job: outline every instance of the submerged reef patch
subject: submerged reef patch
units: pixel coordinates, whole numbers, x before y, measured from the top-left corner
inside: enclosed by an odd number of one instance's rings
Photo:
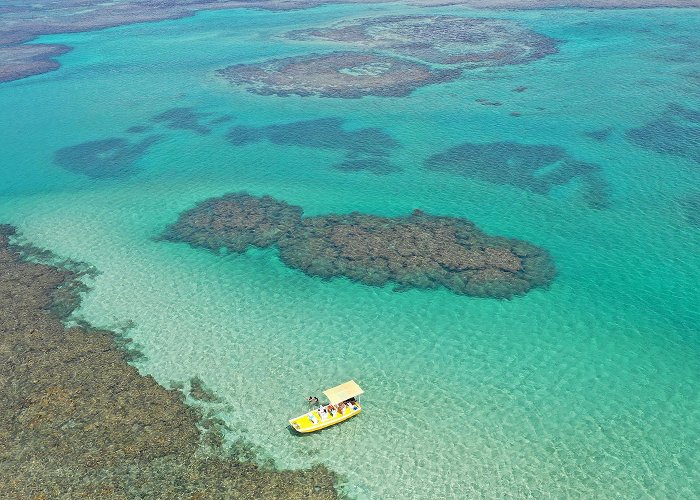
[[[0,424],[0,498],[304,498],[333,499],[338,497],[333,485],[335,476],[321,465],[305,471],[278,471],[261,468],[250,461],[240,461],[224,448],[220,425],[195,408],[184,405],[182,393],[162,387],[150,376],[144,376],[127,362],[128,354],[118,347],[118,337],[113,332],[97,331],[86,324],[69,329],[61,322],[80,305],[80,291],[84,289],[78,273],[65,268],[30,261],[8,240],[15,230],[10,226],[0,225],[0,401],[3,413]],[[192,379],[190,394],[202,406],[216,399],[198,379]]]
[[[205,135],[210,133],[211,129],[200,123],[200,119],[210,116],[210,113],[202,113],[194,111],[192,108],[184,107],[176,107],[157,115],[152,118],[152,122],[161,123],[170,129],[179,130],[190,130],[201,135]]]
[[[125,131],[132,134],[138,134],[143,133],[148,131],[152,128],[151,127],[147,125],[135,125],[130,127]]]
[[[613,131],[613,127],[607,127],[600,129],[592,130],[584,133],[585,136],[600,142],[606,141],[609,138]]]
[[[122,138],[112,138],[87,142],[59,149],[54,156],[55,163],[64,169],[96,179],[128,177],[136,173],[136,162],[145,155],[150,147],[162,139],[161,135],[152,135],[134,143]]]
[[[381,16],[338,23],[326,28],[313,28],[293,31],[286,34],[287,38],[297,40],[318,40],[335,42],[368,49],[387,51],[395,55],[406,56],[428,63],[447,65],[459,65],[463,67],[479,67],[526,63],[557,52],[558,41],[528,29],[515,22],[509,20],[482,18],[467,18],[451,16]]]
[[[358,98],[371,95],[391,97],[406,96],[418,87],[453,80],[460,75],[459,71],[447,69],[433,69],[427,65],[393,57],[368,53],[350,52],[333,52],[326,54],[315,54],[271,60],[252,64],[238,64],[219,70],[217,73],[234,85],[242,85],[250,92],[262,95],[291,96],[289,95],[347,98]]]
[[[677,104],[670,104],[661,116],[657,119],[640,127],[628,130],[626,134],[627,138],[638,146],[663,154],[668,154],[687,158],[700,164],[700,112]]]
[[[564,149],[558,146],[522,144],[510,142],[483,143],[465,143],[429,157],[424,164],[427,169],[449,173],[502,185],[510,185],[533,192],[545,195],[557,186],[562,186],[578,179],[584,183],[584,198],[591,208],[606,208],[609,203],[606,182],[601,178],[599,165],[577,160],[569,156]]]
[[[222,246],[239,253],[251,246],[267,247],[277,244],[281,260],[288,266],[325,279],[343,277],[372,286],[394,284],[397,290],[445,288],[457,294],[482,297],[509,298],[549,284],[555,275],[554,264],[545,250],[524,241],[487,235],[466,219],[431,215],[415,210],[410,216],[384,217],[358,213],[302,217],[303,209],[267,196],[256,197],[243,192],[206,200],[181,214],[176,222],[167,229],[162,238],[218,251]]]
[[[679,200],[680,207],[686,221],[691,225],[700,229],[700,190],[684,197]]]
[[[259,127],[238,126],[231,129],[227,135],[229,142],[238,146],[266,140],[277,145],[291,145],[322,149],[344,151],[347,157],[334,167],[339,170],[350,171],[366,170],[378,174],[386,174],[401,170],[389,161],[390,152],[399,147],[398,142],[390,135],[381,129],[372,127],[353,130],[346,130],[343,119],[331,117],[297,122]]]

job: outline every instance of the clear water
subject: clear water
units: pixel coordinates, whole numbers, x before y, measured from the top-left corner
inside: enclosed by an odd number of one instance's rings
[[[386,12],[427,13],[396,5],[375,6],[329,6],[291,13],[241,10],[204,13],[192,18],[44,38],[73,45],[75,50],[61,57],[61,71],[0,86],[0,219],[17,225],[26,239],[68,257],[92,263],[101,271],[78,314],[98,326],[117,327],[132,319],[137,325],[129,332],[147,357],[138,367],[166,385],[198,375],[226,401],[215,409],[232,427],[230,438],[244,437],[283,468],[322,462],[341,474],[343,490],[359,498],[570,497],[700,497],[700,229],[689,224],[677,201],[700,186],[700,166],[690,158],[644,150],[625,138],[625,131],[657,119],[671,102],[700,110],[699,60],[693,41],[700,27],[700,10],[473,12],[454,7],[434,12],[511,18],[563,41],[560,54],[526,65],[472,71],[456,82],[420,89],[408,98],[319,99],[256,96],[227,86],[212,71],[231,64],[307,52],[313,48],[273,37],[289,29]],[[154,239],[179,212],[208,197],[239,190],[272,195],[316,213],[359,211],[388,215],[408,213],[412,208],[469,218],[489,232],[526,239],[550,250],[560,271],[551,288],[508,301],[459,297],[444,291],[395,292],[338,279],[327,283],[284,267],[272,250],[222,256]],[[589,209],[573,185],[545,195],[422,169],[426,157],[460,143],[504,141],[559,145],[579,160],[598,163],[610,192],[609,209]],[[232,125],[256,126],[329,116],[344,117],[348,127],[382,127],[403,145],[391,158],[403,171],[385,176],[332,170],[341,153],[261,143],[234,148],[223,136]],[[155,127],[167,137],[138,161],[139,175],[121,179],[91,179],[61,169],[52,162],[55,150],[87,141],[129,136],[124,130],[177,105],[237,118],[204,135]],[[286,430],[287,419],[303,411],[305,396],[353,377],[366,389],[364,415],[327,431],[302,438]],[[609,139],[599,142],[584,133],[610,127]],[[503,101],[500,107],[478,105],[477,98]]]

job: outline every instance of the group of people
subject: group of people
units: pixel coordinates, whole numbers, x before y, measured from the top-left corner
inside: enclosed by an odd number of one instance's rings
[[[325,406],[320,404],[317,409],[319,415],[322,421],[323,421],[330,417],[334,417],[337,415],[342,415],[347,407],[353,410],[357,410],[357,403],[354,398],[342,402],[337,405],[329,404]],[[313,407],[319,404],[319,400],[316,396],[311,396],[306,399],[312,410],[308,413],[310,421],[314,424],[319,423],[313,412]]]

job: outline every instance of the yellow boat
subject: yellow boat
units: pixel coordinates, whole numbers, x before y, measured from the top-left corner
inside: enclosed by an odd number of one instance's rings
[[[308,433],[317,431],[326,428],[344,421],[360,413],[361,407],[356,398],[364,392],[353,379],[345,383],[327,390],[323,392],[329,401],[328,405],[324,405],[305,414],[289,420],[289,424],[298,432],[303,433]],[[338,405],[343,406],[343,411],[338,411]]]

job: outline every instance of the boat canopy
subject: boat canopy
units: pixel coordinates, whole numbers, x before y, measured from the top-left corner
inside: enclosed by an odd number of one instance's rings
[[[360,395],[364,392],[354,380],[349,381],[332,388],[328,389],[323,392],[331,404],[336,405],[346,400]]]

